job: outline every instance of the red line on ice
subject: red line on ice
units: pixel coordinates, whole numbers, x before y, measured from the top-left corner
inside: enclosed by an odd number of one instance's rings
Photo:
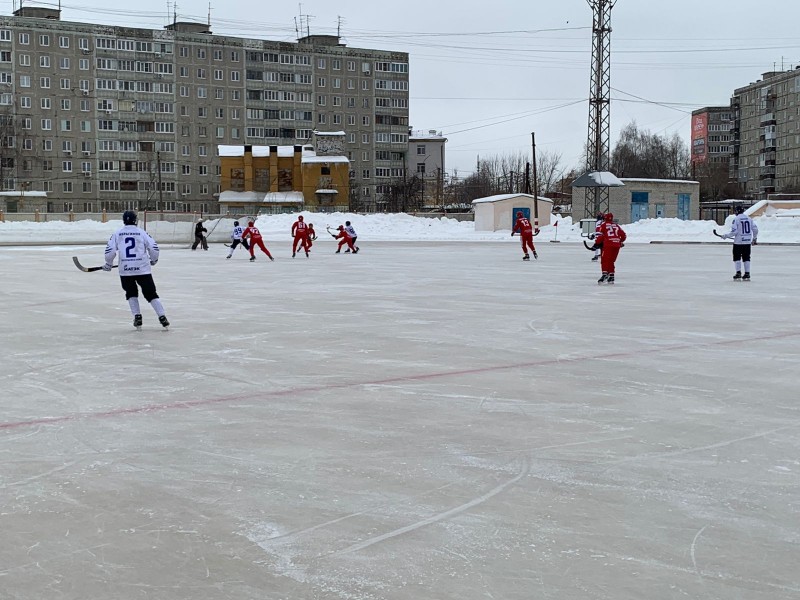
[[[388,378],[291,388],[254,394],[250,392],[229,396],[198,400],[181,401],[163,404],[155,404],[114,409],[105,411],[78,413],[52,417],[44,417],[16,422],[0,423],[0,430],[8,430],[39,425],[49,425],[93,418],[95,419],[187,408],[229,403],[241,400],[255,400],[262,398],[290,396],[364,386],[438,379],[462,375],[471,375],[509,370],[547,366],[596,360],[611,360],[672,351],[705,348],[795,337],[800,336],[800,331],[790,331],[768,335],[696,344],[686,343],[631,351],[548,359],[504,365],[489,366],[457,370],[395,376]]]

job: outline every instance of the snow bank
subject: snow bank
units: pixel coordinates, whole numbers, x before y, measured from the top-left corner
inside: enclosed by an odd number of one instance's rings
[[[302,212],[306,221],[314,224],[319,237],[327,236],[326,225],[333,230],[349,219],[363,241],[500,241],[518,244],[519,237],[512,238],[508,230],[493,232],[475,232],[473,222],[461,222],[454,219],[417,217],[404,214],[378,214],[318,213]],[[119,219],[105,223],[85,220],[73,222],[0,222],[0,243],[105,243],[113,231],[123,225]],[[645,219],[636,223],[624,225],[630,243],[648,243],[652,241],[722,242],[711,233],[715,228],[720,232],[729,230],[729,224],[721,226],[712,221],[685,221],[677,219]],[[792,218],[793,211],[780,211],[772,215],[755,218],[760,231],[758,241],[768,243],[800,243],[800,218]],[[193,223],[149,222],[147,228],[159,243],[190,243],[193,239]],[[289,241],[292,223],[297,219],[297,214],[259,216],[256,224],[268,241]],[[581,241],[579,224],[574,224],[570,218],[559,218],[554,215],[555,222],[542,228],[535,242],[548,242],[555,239],[567,243]],[[228,241],[234,218],[224,218],[205,222],[212,242]],[[239,219],[244,226],[247,219]]]

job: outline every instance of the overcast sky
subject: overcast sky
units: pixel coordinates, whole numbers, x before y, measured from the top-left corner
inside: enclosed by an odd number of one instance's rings
[[[307,1],[300,3],[271,1],[215,0],[210,4],[213,33],[289,41],[296,41],[295,23],[308,23],[311,34],[334,34],[340,16],[343,41],[349,46],[405,51],[410,54],[410,124],[416,129],[437,129],[448,137],[447,170],[473,171],[477,157],[531,151],[531,132],[536,132],[537,149],[562,153],[565,165],[580,167],[587,132],[592,13],[587,0],[499,0],[492,2],[469,0],[409,0],[388,3],[373,0]],[[734,89],[757,80],[763,71],[800,64],[800,0],[776,0],[761,4],[743,0],[618,0],[612,11],[612,147],[620,129],[634,120],[643,128],[659,133],[677,132],[688,141],[691,110],[708,105],[726,105]],[[63,20],[158,28],[166,24],[172,7],[167,1],[143,0],[122,4],[96,0],[62,1]],[[207,19],[209,2],[180,0],[177,7],[179,20]],[[10,14],[14,6],[10,0],[0,1],[4,14]]]

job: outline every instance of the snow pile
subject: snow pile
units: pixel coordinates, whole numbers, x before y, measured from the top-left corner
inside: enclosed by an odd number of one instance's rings
[[[302,212],[306,222],[313,223],[318,236],[323,239],[327,237],[326,225],[335,231],[338,225],[351,221],[362,241],[497,241],[519,244],[519,237],[511,237],[509,230],[493,232],[475,232],[473,222],[461,222],[454,219],[417,217],[405,214],[380,214],[318,213]],[[113,231],[122,226],[121,220],[113,220],[106,223],[84,220],[73,222],[0,222],[0,243],[14,244],[35,243],[47,244],[70,243],[105,243]],[[645,219],[632,224],[623,225],[630,243],[648,243],[652,241],[695,242],[723,242],[712,234],[714,229],[721,233],[729,231],[730,223],[720,225],[712,221],[686,221],[673,219]],[[792,211],[785,210],[755,219],[759,229],[759,241],[766,243],[800,243],[800,218],[791,218]],[[147,224],[147,231],[161,244],[177,243],[188,244],[193,241],[193,222],[151,222]],[[290,240],[291,225],[296,221],[298,214],[263,215],[255,222],[267,241],[281,242]],[[581,242],[580,226],[569,217],[563,218],[553,215],[554,224],[542,227],[539,235],[535,238],[536,244],[553,240],[577,243]],[[204,222],[211,242],[228,242],[235,218],[222,218]],[[246,227],[247,217],[240,217],[239,222]]]

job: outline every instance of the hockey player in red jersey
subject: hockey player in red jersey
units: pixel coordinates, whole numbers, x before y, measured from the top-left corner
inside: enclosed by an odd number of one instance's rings
[[[533,243],[533,228],[528,218],[525,218],[521,211],[516,213],[516,222],[512,230],[512,237],[516,232],[520,233],[523,253],[523,260],[531,260],[527,250],[530,248],[534,258],[539,259]]]
[[[613,221],[614,218],[612,213],[606,213],[603,221],[595,235],[595,246],[602,247],[600,261],[601,263],[602,275],[598,282],[599,284],[606,283],[613,284],[615,281],[615,264],[620,248],[623,246],[626,239],[626,234],[622,228]]]
[[[335,239],[339,239],[338,247],[335,253],[340,253],[341,249],[343,245],[347,244],[349,250],[355,252],[353,244],[352,239],[347,232],[344,226],[340,225],[338,228],[338,235],[332,235]]]
[[[293,238],[293,246],[292,257],[294,258],[299,247],[304,248],[307,258],[309,254],[307,246],[308,236],[308,225],[304,222],[304,218],[301,214],[292,226],[291,231]]]
[[[268,257],[272,262],[273,258],[265,246],[259,230],[255,226],[254,221],[249,221],[248,226],[242,233],[242,239],[246,239],[249,238],[250,246],[249,250],[251,255],[250,262],[255,261],[255,254],[254,256],[255,247],[258,246]]]
[[[307,253],[309,252],[313,244],[317,237],[312,223],[308,223],[308,230],[305,247]]]

